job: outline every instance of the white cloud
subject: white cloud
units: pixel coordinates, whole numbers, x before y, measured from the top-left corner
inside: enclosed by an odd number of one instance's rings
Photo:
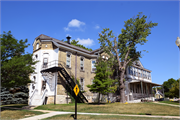
[[[85,25],[85,23],[80,21],[76,19],[72,19],[68,24],[68,26],[63,28],[65,29],[63,30],[68,31],[70,31],[70,27],[75,27],[82,31],[81,27]],[[77,29],[76,28],[76,30],[77,30]]]
[[[70,31],[70,30],[68,27],[64,27],[65,32],[66,31]]]
[[[85,25],[85,23],[80,21],[76,19],[72,19],[68,24],[68,27],[78,27],[78,28],[83,25]]]
[[[76,39],[80,42],[78,43],[81,44],[85,46],[85,47],[92,46],[94,42],[93,40],[89,38],[87,39],[82,39],[78,38]]]
[[[95,29],[99,29],[100,27],[101,26],[97,25],[96,24]]]

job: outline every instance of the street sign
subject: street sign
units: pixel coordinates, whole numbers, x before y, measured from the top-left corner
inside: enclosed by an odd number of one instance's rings
[[[79,89],[77,84],[76,84],[73,90],[74,90],[75,95],[77,96],[79,92]]]

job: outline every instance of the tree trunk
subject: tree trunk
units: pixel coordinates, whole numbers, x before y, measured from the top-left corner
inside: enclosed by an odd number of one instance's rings
[[[98,106],[100,103],[100,92],[99,94],[98,101]]]
[[[125,87],[124,83],[123,79],[124,81],[124,76],[125,70],[123,70],[122,72],[121,70],[120,77],[120,81],[119,79],[120,85],[120,90],[119,88],[120,92],[120,103],[125,103],[125,96],[124,87]]]

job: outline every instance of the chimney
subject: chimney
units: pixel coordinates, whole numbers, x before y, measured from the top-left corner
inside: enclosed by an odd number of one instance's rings
[[[67,43],[70,44],[70,41],[71,37],[70,36],[66,37],[67,39]]]

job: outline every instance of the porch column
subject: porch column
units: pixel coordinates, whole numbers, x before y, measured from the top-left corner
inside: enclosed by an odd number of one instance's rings
[[[147,82],[146,84],[146,89],[147,99],[148,97],[148,93]]]
[[[143,85],[141,80],[141,88],[142,98],[143,96]]]
[[[152,84],[150,84],[150,96],[152,99]]]

